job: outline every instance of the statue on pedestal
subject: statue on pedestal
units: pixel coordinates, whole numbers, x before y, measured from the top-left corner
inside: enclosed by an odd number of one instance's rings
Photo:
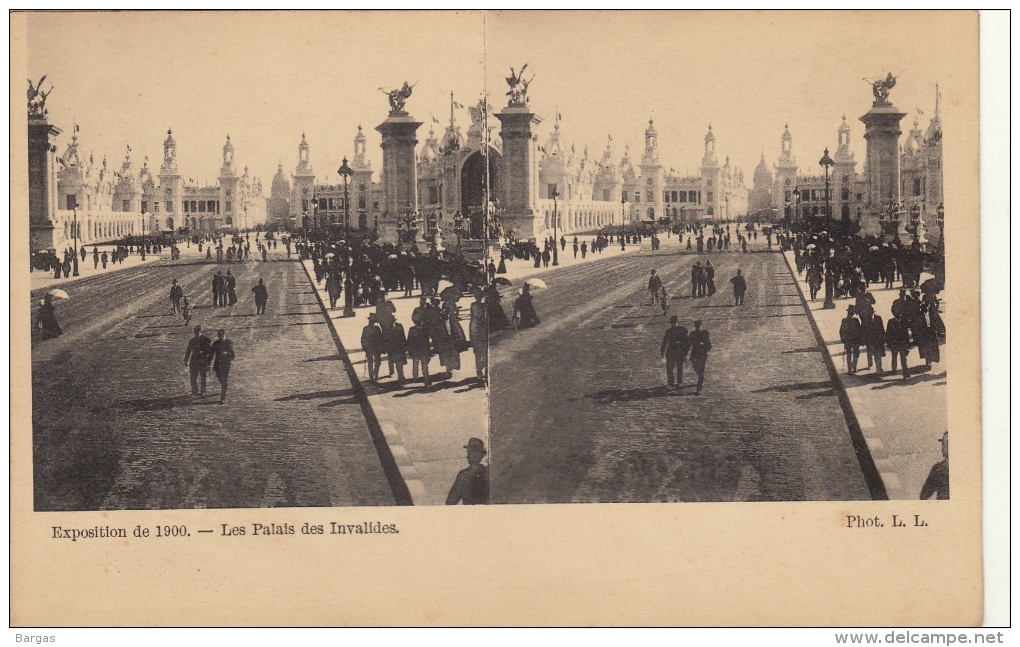
[[[401,89],[395,90],[388,90],[381,87],[378,89],[388,96],[391,113],[403,113],[406,100],[411,96],[413,89],[417,83],[413,84],[409,84],[405,81]]]
[[[533,81],[534,77],[527,80],[523,80],[523,74],[529,64],[525,64],[521,69],[519,73],[515,73],[513,67],[511,67],[511,75],[505,79],[510,89],[506,94],[510,97],[510,105],[521,105],[527,103],[527,95],[528,85]]]
[[[864,78],[865,81],[872,85],[873,93],[875,97],[874,106],[888,106],[892,103],[888,101],[889,91],[895,86],[897,77],[890,72],[885,79],[879,79],[874,81]]]
[[[42,92],[42,86],[46,78],[45,74],[34,86],[30,78],[28,81],[28,90],[27,94],[28,104],[28,114],[32,117],[44,117],[47,113],[45,106],[47,97],[53,92],[52,86],[48,92]]]

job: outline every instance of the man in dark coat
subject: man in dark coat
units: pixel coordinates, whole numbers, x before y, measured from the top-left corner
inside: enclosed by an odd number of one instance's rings
[[[256,307],[256,314],[264,314],[269,297],[267,289],[262,278],[259,278],[257,285],[252,288]]]
[[[707,363],[708,353],[712,347],[708,331],[702,329],[700,320],[694,322],[695,330],[689,333],[690,351],[690,360],[697,376],[696,395],[700,395],[703,385],[705,368]]]
[[[678,386],[683,383],[683,365],[687,362],[686,357],[690,347],[687,329],[678,325],[678,317],[674,315],[670,320],[670,326],[665,332],[660,348],[660,356],[664,358],[666,363],[667,381],[667,387]],[[676,375],[676,382],[673,381]]]
[[[227,305],[233,306],[237,303],[236,288],[236,277],[232,273],[228,269],[224,280],[227,294]]]
[[[701,265],[700,261],[697,261],[691,271],[691,282],[692,298],[704,295],[703,283],[704,279],[704,271]]]
[[[178,284],[178,280],[174,279],[172,281],[172,286],[170,292],[170,298],[172,314],[181,314],[181,300],[183,297],[183,289]]]
[[[185,366],[189,368],[191,391],[193,397],[205,394],[207,374],[210,360],[212,356],[211,342],[210,338],[201,333],[201,326],[194,326],[194,337],[189,340],[184,360]]]
[[[420,367],[422,372],[425,386],[427,387],[431,385],[431,380],[428,367],[431,354],[431,349],[428,335],[420,325],[413,325],[408,331],[407,336],[407,348],[412,360],[412,378],[417,379]]]
[[[224,329],[218,329],[218,340],[213,342],[211,347],[213,359],[213,370],[217,377],[221,387],[219,402],[223,404],[225,401],[231,364],[235,357],[232,341],[226,338]]]
[[[653,305],[657,302],[660,288],[661,288],[662,284],[661,278],[657,275],[654,269],[650,273],[650,277],[648,281],[648,289],[651,295],[651,304]]]
[[[881,316],[876,313],[869,319],[862,322],[862,342],[866,348],[868,365],[867,368],[871,368],[874,361],[875,366],[875,377],[881,377],[882,373],[882,359],[885,355],[885,348],[886,338],[884,324]]]
[[[223,293],[223,282],[221,273],[217,272],[213,277],[212,282],[212,289],[214,302],[214,306],[220,306],[221,304]]]
[[[381,363],[381,355],[384,350],[383,345],[383,337],[381,329],[376,324],[376,317],[374,313],[368,315],[368,321],[362,332],[361,339],[362,348],[365,353],[369,380],[373,382],[377,382],[379,375],[379,370]]]
[[[848,374],[852,374],[856,373],[862,334],[862,327],[860,321],[856,318],[854,306],[848,306],[847,311],[847,316],[841,321],[840,332],[840,339],[844,346],[844,353],[846,360]]]
[[[949,481],[948,448],[948,432],[944,432],[940,442],[942,446],[942,450],[943,460],[934,464],[931,469],[927,478],[921,489],[920,496],[920,500],[927,500],[934,494],[937,500],[950,500]]]
[[[398,322],[394,322],[388,333],[384,335],[385,349],[390,367],[396,372],[398,385],[402,387],[405,381],[404,368],[407,361],[407,342],[404,330],[403,325]]]
[[[464,447],[467,451],[467,458],[469,466],[459,472],[446,500],[446,505],[456,505],[461,502],[465,505],[489,504],[489,488],[488,467],[481,462],[487,454],[482,439],[471,438]]]
[[[729,280],[733,284],[734,304],[735,306],[744,304],[744,297],[747,287],[745,278],[742,276],[740,268],[738,269],[736,275]]]
[[[895,373],[897,369],[897,359],[901,360],[902,368],[902,375],[904,380],[909,379],[910,375],[907,363],[907,357],[909,353],[910,343],[910,336],[909,329],[905,321],[900,317],[895,317],[887,323],[886,338],[886,343],[891,352],[892,370]]]

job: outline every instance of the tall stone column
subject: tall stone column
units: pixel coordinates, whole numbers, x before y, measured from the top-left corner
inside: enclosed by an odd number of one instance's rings
[[[502,181],[500,185],[500,201],[503,208],[503,225],[512,229],[515,236],[521,239],[535,239],[535,215],[533,206],[536,195],[536,185],[533,142],[531,128],[538,121],[525,103],[511,103],[503,112],[495,115],[501,122],[501,136],[503,144],[502,169]]]
[[[55,218],[57,205],[55,163],[56,146],[53,140],[62,131],[50,124],[44,116],[30,115],[28,123],[28,168],[30,235],[30,245],[32,251],[56,248],[63,240],[63,232],[57,233],[55,229]],[[57,241],[58,234],[61,240]]]
[[[898,203],[901,199],[900,174],[900,161],[898,139],[901,133],[899,122],[906,115],[887,101],[876,100],[871,109],[859,119],[867,126],[865,132],[868,181],[868,201],[869,205],[867,219],[862,223],[862,234],[879,234],[879,219],[891,203]]]
[[[381,147],[383,151],[383,178],[385,197],[383,218],[380,219],[379,232],[384,240],[396,241],[397,218],[408,210],[417,211],[418,207],[415,147],[417,143],[416,130],[422,125],[403,110],[391,110],[387,119],[376,128],[382,135]]]

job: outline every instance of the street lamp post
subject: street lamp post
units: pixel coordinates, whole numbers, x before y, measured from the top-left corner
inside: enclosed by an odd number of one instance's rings
[[[944,207],[941,202],[936,209],[936,220],[939,230],[939,240],[935,252],[934,274],[936,278],[937,283],[940,288],[945,285],[945,246],[944,242],[945,238],[944,223]]]
[[[823,156],[819,162],[820,166],[824,167],[825,175],[825,202],[826,206],[825,221],[826,232],[830,229],[831,212],[830,199],[830,188],[829,171],[830,167],[834,166],[834,161],[830,158],[828,150],[826,146]]]
[[[72,261],[73,267],[72,276],[79,276],[79,266],[78,255],[79,251],[78,246],[78,227],[76,209],[76,196],[73,205],[73,214],[74,252]]]
[[[920,216],[921,210],[919,205],[915,204],[910,207],[910,228],[914,243],[919,243],[919,232]]]
[[[347,318],[354,317],[353,300],[353,283],[350,275],[353,262],[352,253],[349,237],[349,216],[350,212],[349,205],[348,181],[354,171],[349,167],[347,158],[344,156],[341,167],[337,171],[343,180],[344,188],[345,239],[347,253],[344,290],[345,295],[343,317]]]
[[[559,244],[558,239],[558,213],[557,204],[558,190],[554,187],[550,193],[554,203],[553,221],[554,229],[553,259],[552,264],[554,266],[558,266],[558,248]]]

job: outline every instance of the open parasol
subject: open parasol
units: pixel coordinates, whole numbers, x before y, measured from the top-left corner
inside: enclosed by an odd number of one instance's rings
[[[60,289],[54,289],[47,292],[50,296],[56,299],[61,299],[68,300],[69,298],[68,294],[64,291]]]
[[[532,289],[546,289],[547,285],[541,279],[535,278],[530,278],[525,281],[525,284],[529,285]]]
[[[512,282],[508,279],[504,277],[500,276],[501,277],[496,277],[493,281],[494,284],[499,285],[511,286]]]

